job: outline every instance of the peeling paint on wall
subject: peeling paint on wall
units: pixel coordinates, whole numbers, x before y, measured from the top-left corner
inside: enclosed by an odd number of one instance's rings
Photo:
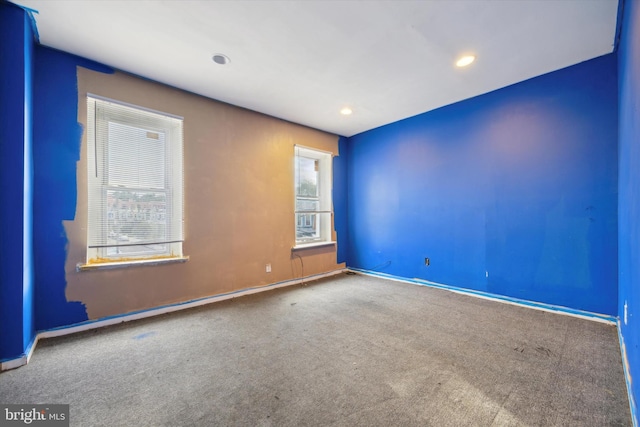
[[[55,197],[69,197],[60,207],[59,218],[63,218],[64,230],[56,230],[53,248],[66,247],[66,261],[61,264],[62,254],[49,262],[51,269],[56,272],[54,289],[58,298],[62,284],[66,283],[65,299],[54,299],[52,305],[43,300],[41,306],[43,317],[58,324],[72,324],[87,318],[93,320],[299,278],[298,259],[292,259],[291,248],[295,241],[293,167],[294,145],[299,143],[338,155],[338,137],[199,96],[121,72],[109,73],[81,67],[77,71],[77,87],[73,86],[75,115],[63,118],[69,140],[73,131],[74,146],[66,148],[65,156],[43,166],[43,170],[59,167],[59,182],[50,184]],[[86,138],[79,123],[86,122],[86,97],[87,93],[184,117],[185,231],[184,262],[141,267],[77,270],[78,263],[86,263],[87,185]],[[303,258],[305,276],[337,270],[345,266],[336,262],[336,250],[335,246],[322,250],[307,250],[297,254]],[[53,239],[51,228],[60,224],[49,223],[42,231]],[[69,70],[64,70],[64,84],[71,86]],[[265,264],[273,266],[270,273],[265,272]]]

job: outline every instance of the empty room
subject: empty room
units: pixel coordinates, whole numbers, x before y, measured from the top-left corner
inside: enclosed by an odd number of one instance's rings
[[[0,0],[0,425],[171,426],[637,426],[640,369],[640,0],[205,1]]]

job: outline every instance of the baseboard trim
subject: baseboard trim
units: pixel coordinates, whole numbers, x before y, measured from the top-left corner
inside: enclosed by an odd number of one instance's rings
[[[58,337],[126,322],[152,317],[164,314],[196,307],[234,298],[298,284],[310,282],[344,273],[346,268],[336,270],[303,277],[261,286],[254,287],[208,297],[172,304],[157,307],[125,314],[112,316],[47,330],[38,332],[32,343],[23,354],[16,358],[0,362],[0,371],[14,369],[27,364],[32,355],[37,343],[40,339]]]
[[[23,354],[16,358],[0,361],[0,372],[9,370],[14,369],[27,364],[30,360],[32,356],[38,341],[38,336],[36,335]]]
[[[411,279],[373,271],[349,267],[347,270],[375,277],[378,277],[400,282],[441,289],[456,293],[508,304],[549,312],[571,316],[613,325],[617,325],[617,318],[613,316],[596,313],[543,303],[504,296],[496,294],[457,287],[429,281],[417,278]]]
[[[632,421],[634,427],[638,427],[637,410],[631,386],[632,382],[626,350],[626,347],[622,333],[622,329],[621,327],[620,320],[618,320],[617,325],[618,335],[623,368],[627,391],[629,405]]]
[[[27,364],[27,359],[28,359],[26,354],[23,354],[17,358],[7,360],[0,362],[0,372],[9,370],[14,369]]]

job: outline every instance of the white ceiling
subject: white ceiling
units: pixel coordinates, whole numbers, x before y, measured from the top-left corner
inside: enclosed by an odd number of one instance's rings
[[[98,61],[111,66],[218,100],[340,135],[349,136],[612,52],[616,28],[618,0],[533,0],[311,1],[197,1],[124,1],[14,0],[19,4],[38,11],[35,17],[42,44]],[[458,56],[467,52],[477,55],[476,62],[463,70],[453,66]],[[211,58],[214,53],[224,53],[232,60],[227,66],[216,65]],[[352,116],[343,116],[338,112],[344,105],[353,108]]]

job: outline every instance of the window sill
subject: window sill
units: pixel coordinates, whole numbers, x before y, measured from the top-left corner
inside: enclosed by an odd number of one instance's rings
[[[326,241],[322,242],[317,242],[301,244],[295,245],[297,246],[292,247],[292,251],[297,251],[301,250],[310,249],[327,246],[335,246],[337,242],[331,241]]]
[[[183,263],[189,260],[189,256],[181,256],[177,257],[164,258],[152,259],[146,259],[121,261],[94,263],[78,263],[75,270],[79,272],[84,271],[91,271],[109,269],[126,268],[140,266],[152,266],[173,263]]]

